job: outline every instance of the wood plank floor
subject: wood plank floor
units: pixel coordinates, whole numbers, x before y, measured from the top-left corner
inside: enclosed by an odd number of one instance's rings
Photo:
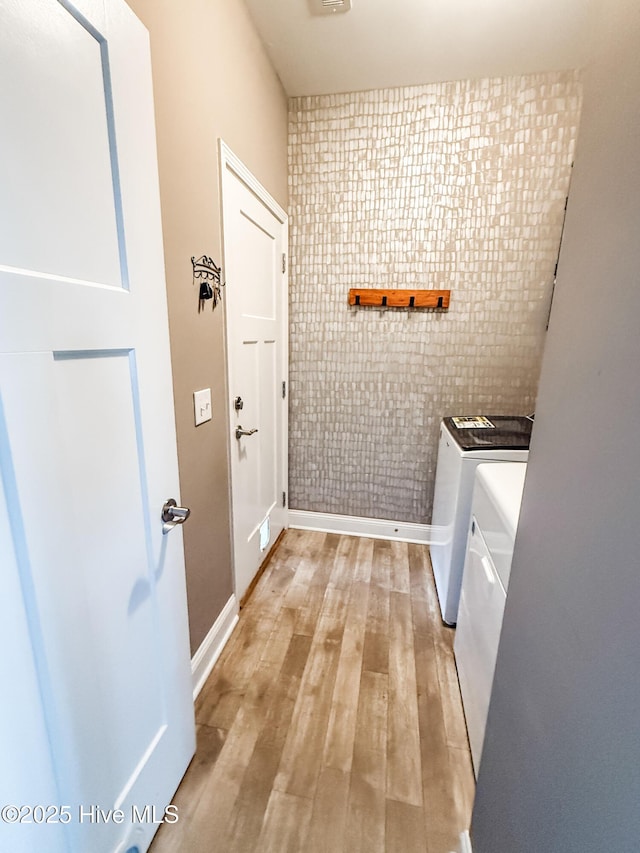
[[[291,530],[287,532],[240,616],[240,621],[195,704],[199,747],[173,802],[179,807],[179,823],[162,826],[151,848],[151,853],[443,853],[457,850],[459,832],[468,827],[475,788],[452,650],[453,631],[442,625],[426,546]]]

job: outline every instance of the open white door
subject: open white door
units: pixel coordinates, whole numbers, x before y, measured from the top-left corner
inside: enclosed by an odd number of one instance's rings
[[[0,34],[0,414],[0,556],[4,604],[0,614],[2,701],[0,705],[0,804],[52,807],[45,813],[25,811],[17,822],[0,821],[0,848],[17,853],[117,853],[145,851],[195,749],[182,538],[179,527],[163,536],[161,513],[166,498],[179,498],[148,35],[123,0],[6,0],[2,3]]]
[[[235,589],[238,600],[242,599],[272,544],[287,525],[287,405],[286,392],[287,370],[287,296],[286,281],[287,215],[222,141],[220,147],[224,241],[224,256],[228,385],[230,397],[230,431]]]

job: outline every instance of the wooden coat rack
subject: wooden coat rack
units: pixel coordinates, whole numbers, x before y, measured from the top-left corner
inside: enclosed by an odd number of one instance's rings
[[[349,305],[367,307],[429,308],[440,309],[448,309],[450,300],[450,290],[435,290],[387,289],[362,288],[349,290],[348,299]]]

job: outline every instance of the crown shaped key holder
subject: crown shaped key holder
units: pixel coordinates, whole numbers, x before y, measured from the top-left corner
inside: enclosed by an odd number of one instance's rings
[[[217,266],[211,257],[204,255],[197,259],[194,257],[191,258],[193,269],[193,284],[199,283],[199,311],[204,310],[205,302],[212,299],[214,310],[221,298],[221,288],[225,285],[221,280],[221,267]]]

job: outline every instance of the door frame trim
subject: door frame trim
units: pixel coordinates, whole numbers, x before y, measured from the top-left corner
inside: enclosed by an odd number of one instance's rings
[[[286,404],[282,411],[281,460],[281,474],[286,494],[286,504],[283,510],[284,529],[289,528],[288,491],[288,438],[289,420],[288,416],[289,384],[289,344],[288,280],[289,274],[288,242],[288,215],[285,211],[223,139],[219,136],[218,141],[221,248],[223,275],[225,267],[224,210],[224,176],[227,170],[233,173],[265,206],[283,227],[283,243],[287,256],[286,269],[281,278],[281,306],[280,329],[282,346],[281,351],[281,374],[287,381]],[[228,429],[226,443],[229,492],[231,555],[234,592],[237,596],[236,580],[233,506],[232,457],[231,430]],[[225,360],[225,391],[226,395],[225,416],[227,424],[231,424],[230,411],[230,369],[227,300],[223,297],[224,309],[223,333]]]
[[[288,226],[288,215],[284,210],[262,185],[259,181],[223,140],[219,137],[220,173],[221,182],[225,167],[229,168],[256,195],[283,225]]]

